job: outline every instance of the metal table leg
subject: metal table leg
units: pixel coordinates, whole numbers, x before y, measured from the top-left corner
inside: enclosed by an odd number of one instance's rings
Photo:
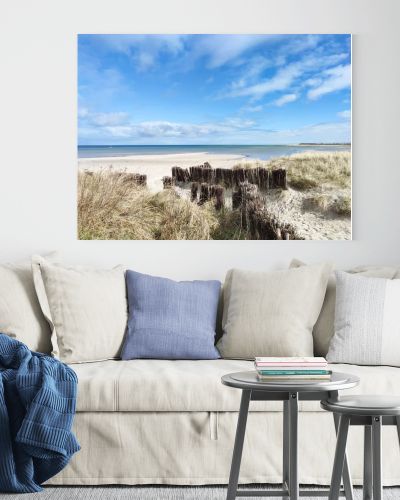
[[[373,500],[382,500],[382,477],[381,454],[381,433],[382,417],[373,417],[372,422],[372,430],[373,458],[372,462],[373,472]]]
[[[343,486],[346,498],[346,500],[354,500],[353,483],[351,477],[349,463],[347,459],[347,454],[345,449],[344,455],[343,470]],[[339,423],[340,417],[334,412],[333,416],[335,423],[336,434],[338,433],[339,427]]]
[[[398,433],[399,446],[400,444],[400,417],[396,417],[397,435]]]
[[[289,472],[290,500],[298,500],[299,496],[298,467],[298,393],[290,393],[288,402],[289,410],[289,423],[290,427],[289,438]]]
[[[364,432],[364,461],[363,484],[363,500],[372,500],[373,497],[372,484],[372,430],[370,425],[365,425]]]
[[[342,415],[340,418],[334,462],[331,482],[331,486],[329,496],[329,500],[338,500],[339,496],[341,480],[342,476],[345,457],[346,445],[349,426],[350,421],[350,417],[346,415]]]
[[[229,483],[227,493],[227,500],[234,500],[236,496],[241,460],[244,440],[247,420],[249,404],[251,396],[251,390],[243,390],[242,393],[240,408],[236,433],[234,448],[230,473]]]
[[[286,399],[283,403],[283,452],[282,483],[283,489],[290,491],[289,470],[289,463],[290,443],[289,439],[290,431],[289,403]]]

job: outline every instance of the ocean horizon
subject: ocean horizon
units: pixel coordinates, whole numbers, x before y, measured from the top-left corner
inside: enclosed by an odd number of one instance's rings
[[[231,154],[238,155],[253,159],[267,160],[274,157],[286,156],[297,153],[311,150],[316,151],[351,151],[351,144],[321,144],[303,143],[301,144],[279,145],[78,145],[78,158],[125,157],[123,156],[146,155],[157,155],[194,153]]]

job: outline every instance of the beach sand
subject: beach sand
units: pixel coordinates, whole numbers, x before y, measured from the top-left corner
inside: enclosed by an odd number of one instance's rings
[[[198,153],[191,153],[156,155],[137,155],[118,157],[81,158],[77,162],[80,170],[96,171],[110,168],[115,171],[123,171],[147,175],[147,186],[153,193],[163,190],[162,176],[171,176],[171,168],[175,166],[187,168],[209,162],[213,168],[232,168],[235,164],[245,161],[256,161],[256,159],[250,159],[242,155],[224,154],[217,154],[200,152]],[[351,218],[334,216],[310,209],[306,211],[303,208],[303,199],[313,194],[314,190],[303,192],[289,188],[285,193],[284,199],[280,198],[279,193],[270,192],[268,202],[269,209],[280,220],[291,224],[296,227],[298,233],[306,239],[327,239],[342,240],[351,239]],[[185,192],[180,194],[185,196]]]
[[[78,161],[79,169],[93,171],[110,168],[116,171],[124,171],[147,175],[147,184],[149,189],[153,192],[157,192],[163,190],[162,177],[167,176],[171,176],[171,167],[176,166],[186,168],[193,166],[202,164],[207,161],[214,168],[230,168],[245,159],[243,155],[223,154],[215,154],[203,152],[197,153],[168,154],[162,155],[137,155],[121,157],[81,158]]]

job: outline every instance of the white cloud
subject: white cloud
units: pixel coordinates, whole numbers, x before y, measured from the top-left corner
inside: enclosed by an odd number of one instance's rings
[[[269,41],[273,42],[277,41],[277,37],[272,35],[212,35],[197,37],[193,50],[193,58],[204,57],[208,57],[208,66],[210,69],[219,67],[238,58],[250,49],[258,45]]]
[[[119,125],[123,124],[127,122],[129,118],[128,114],[124,112],[116,112],[112,113],[101,113],[95,114],[91,116],[91,122],[96,125],[103,126],[108,126]]]
[[[79,129],[79,139],[81,144],[92,142],[96,143],[100,141],[104,143],[125,144],[133,143],[156,144],[194,144],[193,139],[198,144],[220,144],[222,139],[224,143],[282,144],[302,142],[350,142],[350,122],[346,120],[308,125],[293,129],[271,130],[260,128],[251,120],[240,120],[236,118],[220,122],[214,122],[198,124],[163,121],[153,121],[106,126],[84,126]]]
[[[337,113],[338,116],[344,119],[350,119],[351,117],[351,110],[348,109]]]
[[[347,65],[341,65],[325,70],[322,74],[322,83],[316,87],[308,91],[307,95],[309,99],[313,100],[317,99],[326,94],[349,87],[350,87],[351,83],[351,64]]]
[[[302,71],[301,63],[293,63],[277,71],[275,75],[269,79],[257,84],[252,85],[241,89],[232,89],[228,95],[231,97],[244,96],[249,96],[256,99],[262,98],[265,95],[272,92],[284,90],[291,86],[296,78],[301,75]]]
[[[233,61],[241,56],[250,49],[262,43],[277,41],[278,37],[270,35],[147,35],[105,35],[100,38],[106,50],[123,53],[133,59],[139,70],[146,71],[154,67],[163,53],[181,57],[180,62],[186,65],[193,64],[197,59],[205,57],[208,68],[213,69]],[[184,43],[191,36],[191,45]]]
[[[241,108],[241,112],[255,113],[260,112],[263,110],[263,106],[262,105],[258,105],[254,106],[248,105],[250,106],[243,106],[245,107]]]
[[[322,79],[317,77],[313,77],[308,79],[303,82],[303,85],[307,87],[315,87],[321,84],[322,83]]]
[[[119,52],[124,54],[131,58],[136,66],[141,71],[147,71],[156,65],[161,54],[166,53],[174,55],[178,55],[183,52],[185,35],[156,35],[152,36],[146,35],[103,35],[100,39],[105,48],[114,52]]]
[[[83,121],[90,125],[101,127],[108,126],[114,126],[121,125],[129,123],[129,114],[125,112],[94,113],[85,107],[80,107],[78,111],[78,117]]]
[[[333,142],[343,143],[350,142],[351,136],[350,125],[348,121],[341,121],[339,122],[328,122],[308,125],[293,129],[285,129],[270,133],[265,135],[265,142],[274,143],[278,144],[303,142],[326,143],[335,143]]]
[[[298,95],[294,93],[290,93],[292,94],[286,94],[275,100],[272,104],[276,105],[276,106],[280,107],[288,103],[296,101],[298,99]]]
[[[128,139],[132,140],[144,138],[155,138],[163,140],[170,138],[180,139],[195,138],[213,137],[217,135],[224,137],[237,132],[253,130],[255,122],[247,119],[232,118],[216,123],[210,123],[196,124],[165,121],[151,121],[136,123],[110,123],[113,121],[101,120],[93,121],[88,125],[80,127],[80,135],[83,137],[111,137],[115,139]]]
[[[251,83],[256,82],[258,78],[264,70],[271,66],[272,64],[269,60],[261,56],[257,56],[252,58],[241,70],[242,75],[239,79],[232,82],[231,86],[232,90],[239,89],[249,86]]]
[[[288,90],[301,78],[312,73],[328,67],[344,59],[347,55],[343,53],[319,57],[311,56],[305,57],[298,61],[287,65],[278,69],[274,75],[268,79],[255,84],[245,86],[239,85],[235,81],[231,86],[231,90],[224,94],[224,97],[233,97],[248,96],[254,99],[259,99],[269,93]],[[306,80],[308,86],[316,85],[319,81],[314,77]],[[325,75],[326,79],[333,77],[335,68],[331,70],[325,70]],[[332,75],[329,71],[333,71]]]
[[[78,112],[78,118],[85,118],[89,115],[89,111],[88,108],[84,107],[79,107]]]

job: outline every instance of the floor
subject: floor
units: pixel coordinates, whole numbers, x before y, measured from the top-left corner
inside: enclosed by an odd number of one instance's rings
[[[32,494],[0,494],[0,500],[79,500],[156,500],[225,500],[226,496],[226,487],[116,487],[47,487],[43,492]],[[400,500],[400,488],[384,488],[383,500]],[[362,492],[361,488],[355,488],[355,500],[362,500]],[[327,497],[302,497],[302,500],[313,500]]]

